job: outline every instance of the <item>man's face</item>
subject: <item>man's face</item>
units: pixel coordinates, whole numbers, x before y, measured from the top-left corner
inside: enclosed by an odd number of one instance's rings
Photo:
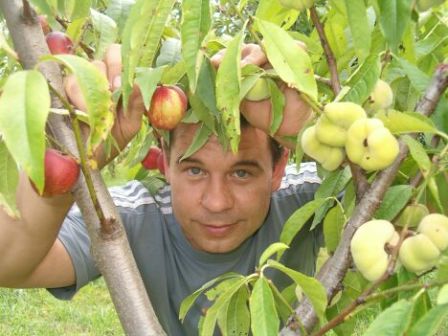
[[[245,241],[249,237],[261,226],[268,212],[271,192],[278,187],[282,177],[286,160],[273,166],[268,136],[258,129],[247,127],[242,130],[239,152],[233,155],[230,151],[224,151],[216,137],[212,137],[201,149],[185,160],[178,162],[192,142],[197,126],[183,124],[176,128],[175,135],[170,151],[170,156],[166,173],[167,178],[171,184],[173,212],[187,238],[194,248],[211,253],[223,253],[232,251]]]

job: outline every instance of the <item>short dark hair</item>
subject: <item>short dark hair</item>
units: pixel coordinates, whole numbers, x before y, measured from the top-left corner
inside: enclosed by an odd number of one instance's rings
[[[279,142],[272,137],[267,135],[269,138],[269,144],[271,152],[272,157],[273,165],[277,164],[283,154],[285,149],[284,148]],[[175,129],[174,129],[169,132],[169,143],[164,142],[163,147],[167,150],[166,154],[168,159],[169,157],[170,146],[174,138]],[[252,126],[242,115],[240,121],[240,126],[241,128],[252,127]]]

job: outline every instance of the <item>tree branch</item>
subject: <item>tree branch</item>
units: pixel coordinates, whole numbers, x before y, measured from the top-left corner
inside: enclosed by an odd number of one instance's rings
[[[91,170],[92,178],[95,190],[107,221],[108,230],[101,230],[99,220],[94,208],[83,176],[80,177],[73,191],[75,199],[85,220],[92,243],[92,253],[98,267],[106,281],[125,333],[129,335],[164,335],[164,331],[160,325],[149,300],[127,240],[125,232],[116,209],[98,170]],[[25,20],[24,16],[29,14],[31,8],[26,0],[0,0],[0,8],[4,16],[21,63],[25,69],[32,69],[37,65],[40,57],[49,53],[42,30],[33,12],[34,20]],[[55,139],[72,153],[78,155],[78,150],[68,120],[60,115],[50,114],[47,125]],[[59,67],[56,63],[46,62],[38,65],[38,69],[42,72],[52,86],[58,91],[60,95],[65,96]],[[63,104],[54,93],[52,99],[52,107],[61,108]]]
[[[338,291],[340,285],[351,262],[351,257],[349,249],[351,239],[357,228],[367,221],[371,219],[375,211],[379,206],[384,195],[394,179],[399,169],[400,164],[408,153],[408,147],[400,140],[400,151],[398,156],[391,166],[379,173],[375,180],[355,208],[354,213],[345,227],[341,241],[333,256],[324,264],[316,278],[325,286],[327,292],[327,296],[330,301]],[[423,97],[417,105],[415,110],[420,113],[427,116],[431,114],[435,109],[439,101],[441,96],[448,87],[448,64],[442,64],[437,69]],[[308,332],[311,330],[317,322],[317,317],[308,299],[304,299],[295,310],[295,316],[290,320],[300,319]],[[279,334],[284,335],[300,335],[300,331],[293,328],[292,323],[284,327]]]

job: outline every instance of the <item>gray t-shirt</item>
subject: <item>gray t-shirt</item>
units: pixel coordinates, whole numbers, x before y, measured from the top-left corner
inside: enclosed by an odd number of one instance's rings
[[[154,198],[141,183],[134,181],[122,187],[109,189],[122,218],[134,256],[158,318],[168,335],[197,335],[199,317],[210,303],[204,294],[200,296],[182,324],[178,318],[179,307],[183,299],[208,281],[226,272],[235,272],[246,275],[253,273],[262,252],[272,243],[278,241],[282,227],[290,215],[301,206],[313,199],[314,193],[320,182],[313,163],[301,164],[300,172],[293,166],[287,167],[280,189],[272,194],[270,207],[266,220],[257,232],[234,251],[222,254],[215,254],[199,251],[192,248],[173,215],[171,204],[171,194],[169,185],[162,188]],[[78,208],[74,206],[67,217],[59,234],[59,238],[66,248],[73,262],[76,275],[76,285],[72,287],[49,289],[52,294],[61,299],[69,299],[82,287],[100,275],[90,254],[90,244],[87,232]],[[315,270],[315,259],[322,241],[322,231],[320,226],[311,232],[307,224],[296,237],[282,260],[288,266],[309,275],[313,275]],[[273,280],[281,289],[291,283],[284,275],[272,273]]]

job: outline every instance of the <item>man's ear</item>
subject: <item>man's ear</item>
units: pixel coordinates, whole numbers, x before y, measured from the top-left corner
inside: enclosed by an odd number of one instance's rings
[[[279,189],[281,184],[282,179],[284,175],[285,169],[288,162],[289,154],[289,150],[285,148],[284,148],[283,152],[280,158],[274,165],[273,175],[272,180],[272,191],[275,191]]]

